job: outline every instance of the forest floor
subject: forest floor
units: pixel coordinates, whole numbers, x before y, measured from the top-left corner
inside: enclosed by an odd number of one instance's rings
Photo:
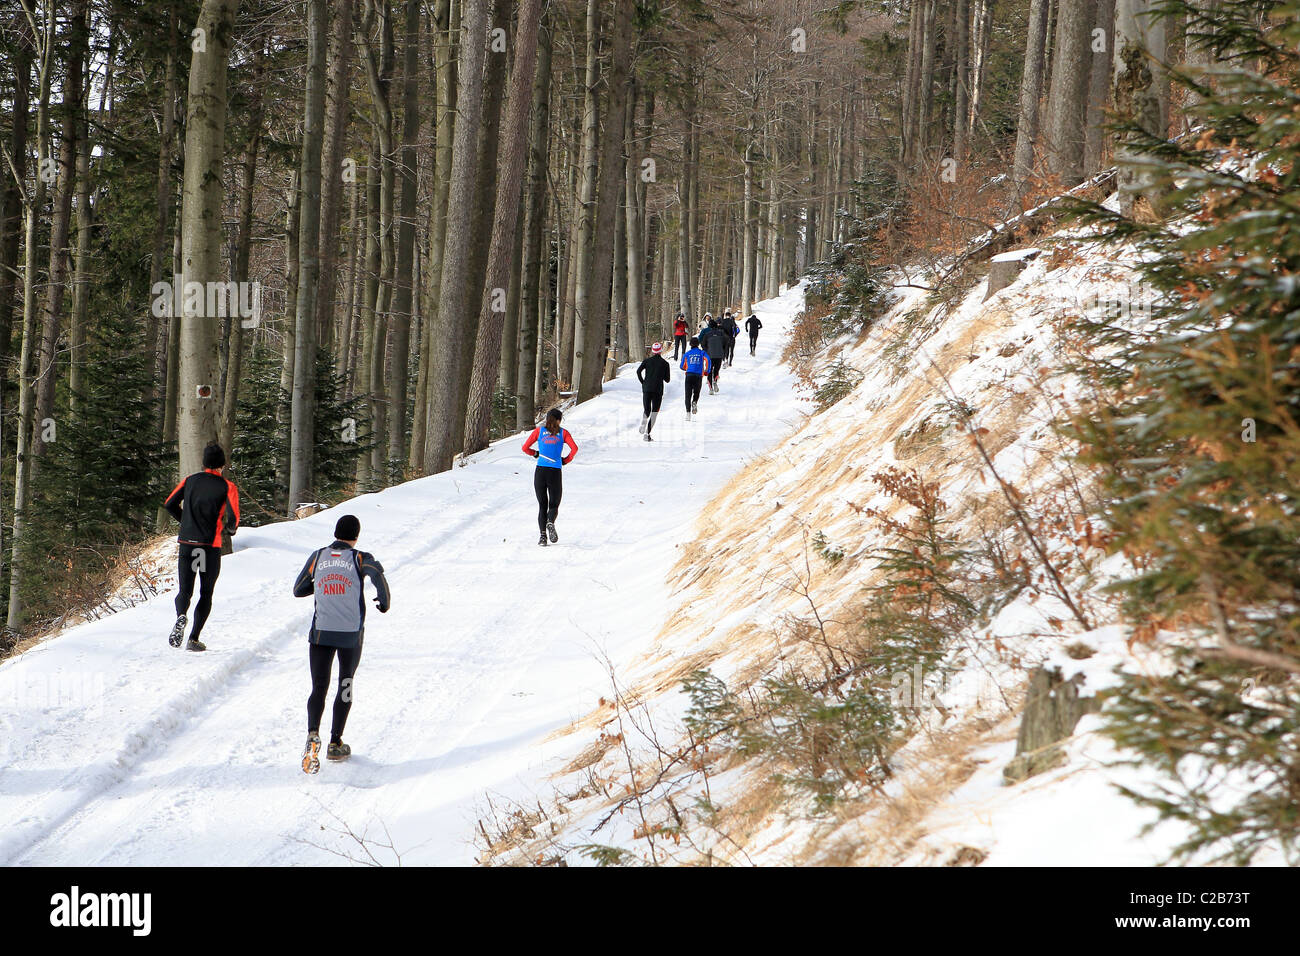
[[[165,640],[174,616],[171,593],[60,633],[0,665],[0,864],[50,865],[465,864],[475,860],[474,838],[488,801],[527,802],[585,741],[549,737],[593,709],[608,688],[609,669],[646,652],[672,611],[665,572],[699,532],[696,517],[747,462],[793,431],[806,412],[779,357],[788,324],[803,302],[797,289],[755,307],[764,324],[756,358],[741,343],[734,367],[722,371],[719,396],[702,395],[698,421],[685,421],[680,373],[675,370],[651,444],[637,433],[642,401],[632,366],[564,419],[581,450],[566,472],[557,546],[538,547],[531,461],[520,452],[521,435],[502,440],[454,470],[358,498],[303,520],[242,530],[223,564],[202,655],[171,649]],[[306,637],[312,602],[291,597],[291,586],[308,553],[331,542],[334,522],[343,513],[356,513],[363,527],[359,545],[384,563],[394,596],[388,615],[371,609],[347,732],[354,756],[308,777],[299,768],[309,687]]]

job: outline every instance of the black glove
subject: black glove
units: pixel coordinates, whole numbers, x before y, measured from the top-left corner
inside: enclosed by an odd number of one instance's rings
[[[378,598],[374,598],[374,602],[380,613],[387,613],[389,609],[389,606],[385,604],[382,604]]]

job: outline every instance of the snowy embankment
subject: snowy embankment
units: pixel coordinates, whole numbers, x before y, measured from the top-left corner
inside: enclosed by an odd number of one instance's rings
[[[665,574],[693,533],[700,510],[747,462],[789,433],[803,417],[789,371],[777,360],[786,329],[803,298],[799,288],[755,307],[764,325],[755,359],[741,343],[734,368],[722,371],[720,396],[702,396],[698,421],[685,421],[676,370],[651,444],[637,435],[641,392],[630,367],[564,420],[581,449],[566,473],[557,547],[538,548],[531,460],[520,454],[520,436],[500,441],[459,469],[364,496],[304,520],[242,531],[223,565],[202,656],[171,649],[165,640],[174,615],[171,594],[69,630],[0,666],[0,864],[128,864],[245,865],[341,862],[468,863],[485,791],[525,802],[582,742],[547,738],[591,710],[609,685],[608,669],[646,652],[670,612]],[[362,524],[361,546],[385,563],[394,596],[390,614],[371,611],[347,734],[355,756],[307,778],[299,769],[309,682],[305,637],[312,603],[290,596],[291,583],[310,550],[329,543],[336,517],[350,511]]]

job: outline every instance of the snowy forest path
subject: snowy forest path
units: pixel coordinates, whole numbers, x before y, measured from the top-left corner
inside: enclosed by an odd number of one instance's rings
[[[500,441],[451,471],[357,498],[310,518],[241,531],[220,575],[203,656],[168,649],[172,594],[69,631],[0,666],[0,819],[0,863],[247,865],[336,862],[375,853],[386,862],[471,863],[476,803],[486,791],[530,793],[552,769],[560,750],[547,737],[590,710],[608,687],[605,657],[617,666],[652,642],[668,613],[666,573],[704,507],[750,458],[788,434],[801,408],[779,356],[785,326],[803,301],[797,290],[755,307],[765,325],[756,358],[738,348],[735,365],[720,374],[721,395],[701,397],[699,419],[686,422],[676,366],[651,443],[638,434],[642,398],[632,367],[624,367],[602,395],[565,415],[580,452],[566,472],[557,546],[538,547],[531,460],[519,453],[520,435]],[[290,597],[291,583],[309,551],[327,543],[337,516],[351,511],[362,521],[361,549],[373,551],[387,569],[394,605],[386,616],[369,607],[366,638],[347,732],[355,756],[307,778],[298,767],[309,681],[305,640],[312,602]],[[320,730],[329,731],[333,686]]]

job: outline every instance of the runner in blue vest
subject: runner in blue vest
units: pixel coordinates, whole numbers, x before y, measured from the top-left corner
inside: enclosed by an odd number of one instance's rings
[[[548,537],[551,543],[557,542],[558,536],[554,524],[562,496],[562,466],[570,463],[576,454],[577,446],[570,433],[559,425],[563,415],[557,407],[547,413],[544,425],[534,429],[523,444],[523,451],[538,459],[534,475],[534,488],[538,503],[539,546],[548,546]],[[564,452],[566,447],[570,450],[566,458]]]
[[[700,346],[700,340],[693,336],[690,341],[690,348],[682,358],[680,369],[685,372],[685,401],[688,421],[697,413],[699,396],[701,392],[703,377],[709,373],[712,367],[712,359]]]
[[[318,773],[321,742],[319,731],[335,653],[339,661],[339,684],[333,707],[331,736],[326,755],[329,760],[344,760],[351,754],[351,748],[341,740],[352,702],[353,681],[362,651],[365,611],[364,578],[369,577],[377,592],[375,603],[381,613],[388,612],[391,596],[382,566],[372,555],[355,549],[360,530],[359,520],[354,515],[343,515],[336,524],[333,544],[312,553],[294,584],[293,592],[296,597],[315,596],[315,609],[309,634],[309,662],[313,689],[308,700],[308,736],[302,759],[302,770],[307,773]]]

